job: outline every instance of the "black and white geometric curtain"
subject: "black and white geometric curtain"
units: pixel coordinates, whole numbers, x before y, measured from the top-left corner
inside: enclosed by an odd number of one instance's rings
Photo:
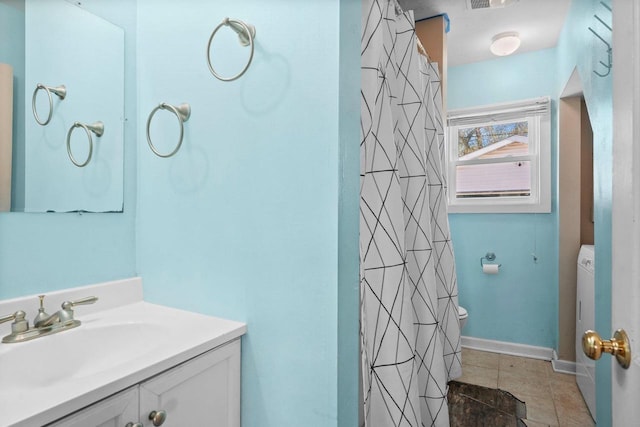
[[[460,336],[455,268],[446,209],[446,187],[443,170],[444,137],[439,76],[437,66],[418,53],[413,14],[401,10],[394,0],[363,0],[361,134],[361,169],[360,236],[361,342],[365,421],[366,427],[409,426],[448,426],[447,381],[461,375]]]

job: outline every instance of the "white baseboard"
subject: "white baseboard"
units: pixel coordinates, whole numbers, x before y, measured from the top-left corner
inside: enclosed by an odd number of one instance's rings
[[[472,337],[462,336],[461,341],[463,347],[478,350],[497,353],[536,359],[550,361],[555,372],[575,375],[576,371],[576,363],[574,362],[557,359],[557,355],[554,349],[529,345],[477,338]]]
[[[551,361],[554,359],[554,350],[550,348],[541,347],[522,344],[498,341],[472,337],[462,336],[461,339],[462,346],[467,348],[503,354],[525,357],[536,359]]]
[[[576,375],[576,362],[563,360],[558,359],[558,354],[554,351],[554,357],[552,361],[552,365],[554,372],[564,373],[567,374]]]
[[[553,370],[556,372],[574,375],[576,374],[576,363],[571,361],[567,361],[555,359],[551,361],[552,363]]]

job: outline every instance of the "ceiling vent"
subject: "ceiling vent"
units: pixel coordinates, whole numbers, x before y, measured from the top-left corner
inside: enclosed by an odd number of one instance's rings
[[[472,10],[478,9],[495,8],[500,8],[508,6],[518,1],[519,0],[466,0],[467,9]]]
[[[490,1],[488,0],[467,0],[467,5],[468,9],[478,9],[489,8],[490,6]]]

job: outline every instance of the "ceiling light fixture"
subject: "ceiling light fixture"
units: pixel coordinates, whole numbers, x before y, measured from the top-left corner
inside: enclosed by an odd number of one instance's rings
[[[518,32],[504,32],[493,36],[491,45],[490,49],[493,54],[497,56],[505,56],[509,55],[513,53],[518,49],[520,45],[520,40]]]
[[[512,3],[512,0],[489,0],[489,7],[494,8],[500,8],[508,6]]]

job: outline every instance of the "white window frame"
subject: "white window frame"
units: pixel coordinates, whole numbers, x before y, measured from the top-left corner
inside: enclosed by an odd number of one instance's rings
[[[448,127],[446,147],[448,187],[447,198],[450,213],[551,213],[551,104],[549,96],[520,101],[454,110],[448,112]],[[529,121],[529,155],[509,158],[508,162],[522,160],[531,162],[531,192],[529,196],[489,197],[456,197],[456,167],[459,163],[470,164],[494,163],[495,160],[458,161],[458,129],[517,121]]]

